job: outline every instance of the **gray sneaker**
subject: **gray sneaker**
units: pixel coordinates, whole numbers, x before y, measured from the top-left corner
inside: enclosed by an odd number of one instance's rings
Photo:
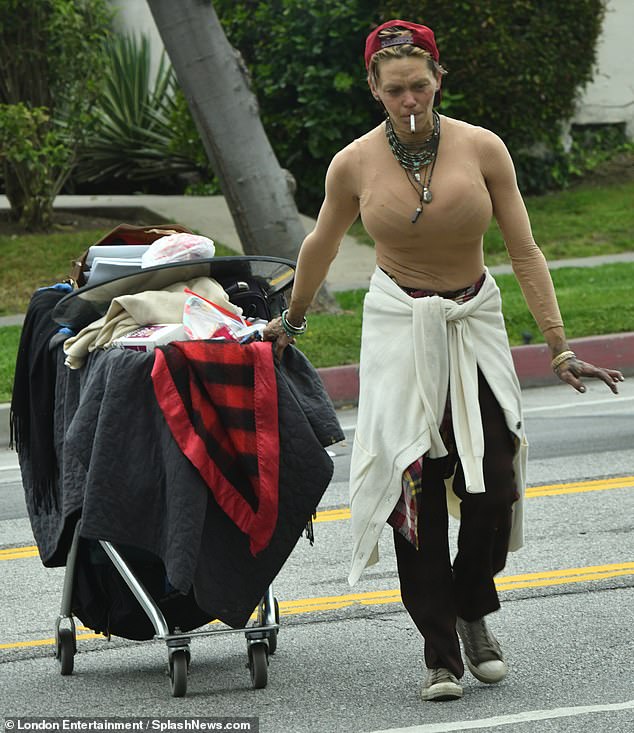
[[[506,676],[508,669],[503,657],[501,647],[494,635],[489,631],[483,618],[470,622],[457,618],[457,631],[462,640],[467,660],[468,667],[472,674],[480,681],[488,684],[492,684],[501,681]]]
[[[462,687],[457,678],[445,668],[429,669],[421,691],[421,696],[424,701],[441,701],[458,699],[462,697],[463,693]]]

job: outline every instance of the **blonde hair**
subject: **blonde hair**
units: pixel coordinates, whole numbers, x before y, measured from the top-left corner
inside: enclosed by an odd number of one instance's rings
[[[427,50],[408,43],[388,46],[379,50],[372,55],[368,69],[368,78],[373,84],[377,84],[379,77],[379,65],[381,61],[395,58],[416,57],[426,60],[430,69],[435,76],[441,76],[447,73],[441,64],[435,61]],[[397,27],[392,27],[383,30],[379,33],[379,37],[393,38],[408,33],[408,30]]]

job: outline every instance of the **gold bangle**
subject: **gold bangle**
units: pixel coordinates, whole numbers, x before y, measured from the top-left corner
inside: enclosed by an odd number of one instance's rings
[[[551,362],[551,369],[555,370],[565,361],[571,359],[576,358],[576,354],[570,350],[566,350],[557,355]]]

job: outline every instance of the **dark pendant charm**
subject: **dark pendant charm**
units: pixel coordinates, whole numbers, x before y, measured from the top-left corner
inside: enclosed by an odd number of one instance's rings
[[[411,220],[411,221],[414,225],[422,213],[422,207],[417,207],[417,208]]]
[[[429,188],[425,187],[423,190],[422,198],[423,202],[427,204],[431,203],[432,199],[432,194]]]

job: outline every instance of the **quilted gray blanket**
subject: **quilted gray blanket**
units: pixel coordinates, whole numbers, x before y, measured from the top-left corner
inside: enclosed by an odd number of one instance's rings
[[[333,464],[324,447],[344,438],[332,405],[314,368],[296,348],[287,348],[281,365],[276,366],[280,437],[279,518],[270,544],[255,557],[250,553],[248,539],[218,507],[208,487],[174,441],[155,398],[151,376],[153,354],[114,349],[92,353],[84,369],[74,372],[62,366],[64,354],[58,345],[58,364],[55,390],[54,431],[59,472],[56,500],[45,510],[29,501],[29,465],[21,465],[31,523],[44,566],[64,566],[76,522],[81,518],[81,538],[103,540],[148,551],[162,560],[170,587],[181,593],[193,592],[196,603],[211,618],[217,618],[234,627],[242,627],[297,543],[332,477]]]

